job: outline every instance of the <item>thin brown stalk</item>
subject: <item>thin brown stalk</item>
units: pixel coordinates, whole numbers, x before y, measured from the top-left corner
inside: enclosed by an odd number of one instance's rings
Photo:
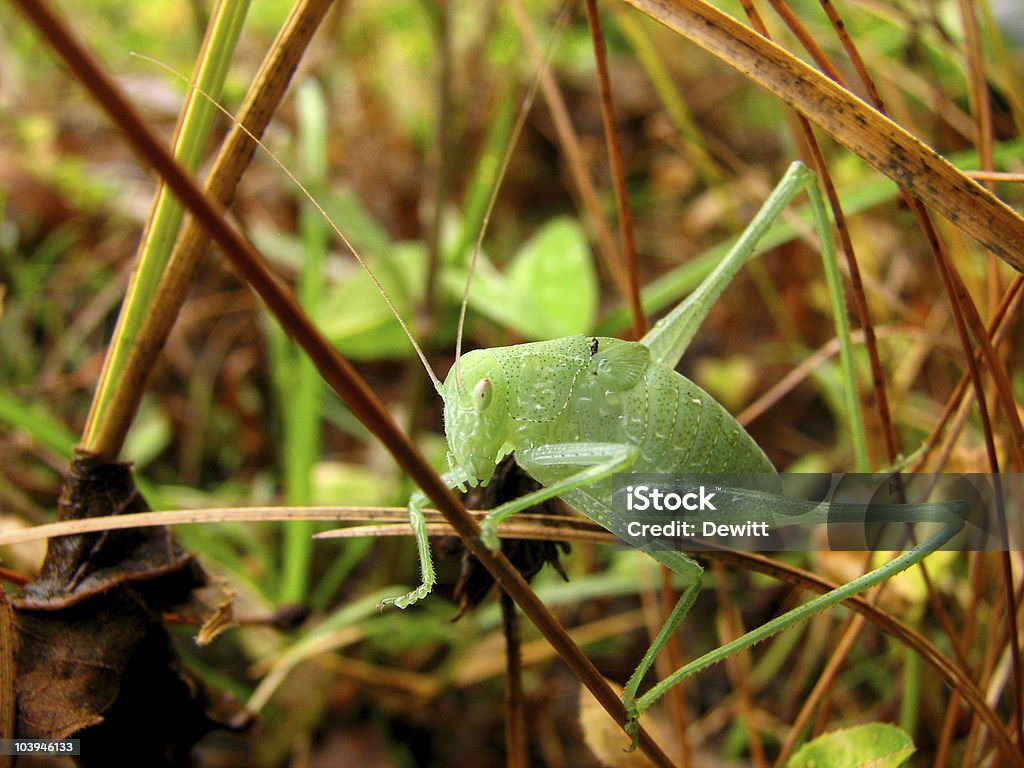
[[[434,30],[435,42],[438,53],[438,69],[436,77],[436,118],[432,151],[434,160],[428,166],[424,196],[430,203],[431,210],[425,238],[427,248],[426,273],[423,298],[415,307],[414,325],[415,335],[424,349],[431,346],[436,325],[437,309],[437,286],[442,250],[442,224],[451,181],[452,170],[453,82],[453,53],[450,3],[446,0],[437,0]],[[417,360],[406,367],[401,388],[406,395],[402,426],[413,435],[427,401],[427,394],[435,394],[422,376],[422,370]]]
[[[971,170],[964,172],[972,178],[980,182],[1002,182],[1019,184],[1024,182],[1024,174],[1012,172],[991,170],[987,171],[983,170]]]
[[[731,657],[725,661],[730,681],[736,693],[737,712],[746,732],[751,761],[755,768],[767,768],[768,764],[763,744],[761,740],[749,682],[751,675],[751,651],[746,650]],[[715,574],[715,590],[720,609],[719,643],[724,644],[742,636],[744,631],[737,609],[730,599],[725,586],[726,580],[723,565],[716,561],[711,564]]]
[[[566,159],[566,163],[589,223],[593,228],[602,262],[615,283],[624,300],[628,302],[629,290],[629,279],[623,268],[612,232],[584,158],[579,139],[571,120],[567,106],[556,81],[549,71],[545,68],[540,71],[540,89],[551,116],[558,140]],[[513,19],[535,65],[543,67],[544,54],[523,8],[521,0],[513,0],[509,4]]]
[[[951,692],[935,752],[936,756],[933,765],[937,768],[946,764],[955,733],[955,726],[959,712],[960,698],[955,690]],[[971,605],[979,605],[983,598],[983,587],[988,583],[988,579],[984,578],[985,571],[984,564],[985,559],[982,553],[972,553],[970,563],[972,599]],[[969,648],[972,644],[975,628],[977,624],[977,611],[968,611],[959,644],[960,648]]]
[[[867,88],[869,101],[881,112],[885,111],[881,97],[868,71],[865,63],[848,32],[845,24],[839,16],[834,6],[830,0],[819,0],[820,5],[826,14],[849,60],[854,67],[862,84]]]
[[[691,746],[687,733],[689,721],[686,705],[686,697],[687,687],[682,683],[669,691],[665,696],[666,706],[670,722],[674,724],[678,735],[678,761],[680,768],[689,768],[692,764]],[[656,660],[655,665],[658,675],[663,678],[684,664],[684,660],[680,632],[672,635],[666,644],[663,652]],[[669,569],[661,566],[660,613],[662,617],[669,615],[675,604],[677,598],[672,581],[672,575]]]
[[[984,654],[977,677],[979,681],[979,686],[989,690],[998,662],[1006,647],[1007,634],[1004,630],[999,638],[985,644],[984,649]],[[984,733],[973,723],[971,730],[967,737],[964,749],[965,760],[979,762],[972,756],[979,755],[984,747]],[[990,615],[990,626],[995,627],[1000,616],[1003,612],[996,602],[992,600]],[[984,558],[986,565],[994,565],[989,558]],[[1013,622],[1012,617],[1006,616],[1003,622]],[[986,575],[991,578],[993,569],[987,569]]]
[[[505,725],[506,768],[525,768],[529,765],[527,746],[527,734],[525,712],[525,700],[522,681],[521,629],[514,601],[505,592],[501,592],[500,600],[506,656]]]
[[[968,391],[969,374],[964,372],[948,399],[932,433],[926,441],[915,468],[918,472],[927,465],[932,453],[936,450],[940,438],[956,408],[967,409],[973,397],[973,391]],[[993,346],[998,347],[1004,339],[1009,327],[1009,321],[1015,317],[1024,294],[1024,277],[1017,275],[1004,294],[988,327],[988,334],[992,341]],[[960,432],[962,421],[959,427],[954,426],[947,435],[942,453],[947,455]],[[976,351],[976,357],[981,363],[981,351]],[[938,466],[943,466],[945,462],[941,461]]]
[[[993,120],[980,31],[973,1],[969,0],[959,0],[960,15],[964,34],[963,44],[967,70],[968,95],[971,113],[974,119],[974,140],[978,153],[979,163],[983,171],[994,171],[993,152]],[[990,258],[988,266],[989,312],[993,312],[998,299],[999,275],[995,260]],[[989,189],[993,189],[993,184],[987,180],[983,182]]]
[[[803,24],[798,17],[783,0],[768,0],[775,11],[793,33],[815,62],[828,77],[845,88],[849,87],[839,70],[821,48],[810,32]]]
[[[30,581],[29,577],[22,573],[0,566],[0,581],[7,582],[21,588]]]
[[[794,720],[789,726],[788,732],[774,763],[774,768],[783,768],[786,764],[807,724],[825,695],[831,690],[836,678],[867,622],[863,615],[856,615],[850,617],[844,625],[837,643],[818,679]]]
[[[284,284],[268,269],[258,252],[227,223],[222,206],[203,193],[176,161],[150,127],[137,114],[118,87],[109,78],[93,55],[82,46],[42,0],[16,0],[17,5],[117,126],[124,132],[134,149],[158,171],[172,191],[207,230],[238,274],[257,292],[293,340],[302,347],[324,379],[389,452],[413,482],[417,484],[444,515],[468,548],[556,649],[574,673],[616,721],[625,724],[627,716],[621,701],[516,569],[500,552],[492,552],[480,540],[480,528],[453,492],[440,479],[406,435],[397,426],[377,396],[349,362],[330,345],[311,322]],[[639,737],[639,746],[657,765],[670,766],[671,761],[642,728]]]
[[[428,253],[425,298],[422,307],[421,320],[417,325],[420,339],[427,339],[430,334],[436,298],[436,284],[441,251],[441,234],[444,210],[450,182],[451,168],[451,151],[453,58],[450,3],[446,0],[437,0],[437,21],[435,37],[439,53],[439,61],[437,77],[437,117],[434,140],[435,167],[429,197],[433,200],[429,232],[427,237]]]
[[[622,267],[627,277],[628,294],[626,298],[632,317],[634,339],[639,340],[646,333],[647,325],[641,304],[638,271],[638,262],[631,206],[627,189],[624,165],[608,65],[606,48],[596,0],[586,0],[585,4],[597,69],[602,117],[617,208],[623,262]]]

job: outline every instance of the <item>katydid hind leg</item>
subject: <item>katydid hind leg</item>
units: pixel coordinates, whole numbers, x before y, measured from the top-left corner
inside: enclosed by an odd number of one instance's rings
[[[651,350],[653,359],[670,367],[675,367],[718,298],[747,261],[757,253],[757,245],[780,213],[796,194],[816,182],[813,173],[802,163],[794,162],[769,196],[751,222],[722,260],[697,288],[651,329],[640,341]]]
[[[623,703],[629,716],[626,729],[636,742],[639,716],[669,689],[688,677],[789,627],[807,620],[810,616],[861,592],[912,566],[945,544],[963,528],[967,508],[962,502],[953,501],[939,504],[909,505],[917,514],[913,519],[917,522],[928,521],[942,523],[945,527],[914,548],[882,566],[828,593],[821,595],[683,666],[638,697],[639,686],[662,649],[683,621],[698,596],[702,582],[702,567],[688,556],[669,547],[655,548],[644,542],[641,548],[655,560],[667,567],[685,580],[682,595],[624,688]],[[606,500],[584,488],[569,491],[564,497],[576,508],[632,544],[641,547],[641,542],[632,541],[628,534],[628,529]]]

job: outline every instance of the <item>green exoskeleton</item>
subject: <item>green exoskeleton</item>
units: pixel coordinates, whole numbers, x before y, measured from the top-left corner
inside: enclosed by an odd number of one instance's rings
[[[673,370],[715,300],[754,251],[758,240],[787,201],[802,190],[809,193],[825,262],[834,261],[830,234],[815,175],[795,162],[737,244],[697,289],[638,342],[582,336],[468,352],[457,361],[438,392],[442,396],[451,470],[443,476],[450,487],[488,483],[500,458],[514,451],[515,461],[544,488],[491,511],[483,523],[483,540],[493,549],[499,545],[495,527],[502,519],[548,498],[559,496],[578,511],[628,542],[626,522],[610,505],[611,476],[617,472],[698,473],[776,473],[774,466],[741,425],[705,391]],[[899,520],[944,522],[944,529],[886,565],[813,600],[685,666],[637,698],[638,686],[657,654],[693,603],[701,586],[701,567],[684,553],[665,549],[648,552],[689,584],[624,690],[624,703],[631,719],[626,729],[636,737],[636,717],[677,681],[912,565],[950,539],[963,525],[961,504],[924,504],[896,507]],[[423,583],[410,593],[384,602],[403,608],[426,596],[435,584],[422,510],[427,499],[419,492],[411,499],[409,510],[419,549]],[[765,494],[760,506],[765,519],[786,515],[785,500]],[[838,302],[837,320],[842,326],[842,303]]]

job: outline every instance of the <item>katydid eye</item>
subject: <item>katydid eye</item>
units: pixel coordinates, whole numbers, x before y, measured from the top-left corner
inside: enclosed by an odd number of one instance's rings
[[[485,378],[479,381],[475,386],[473,392],[473,398],[475,409],[479,412],[487,408],[491,401],[492,393],[492,387],[489,379]]]

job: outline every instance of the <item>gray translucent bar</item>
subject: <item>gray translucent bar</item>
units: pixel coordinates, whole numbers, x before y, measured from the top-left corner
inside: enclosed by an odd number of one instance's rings
[[[629,544],[645,550],[669,549],[691,551],[726,547],[748,551],[903,551],[944,530],[960,529],[941,549],[960,551],[1018,551],[1024,548],[1024,474],[964,474],[934,473],[900,474],[821,473],[815,474],[636,474],[618,474],[613,478],[612,505],[615,515],[613,532]]]

